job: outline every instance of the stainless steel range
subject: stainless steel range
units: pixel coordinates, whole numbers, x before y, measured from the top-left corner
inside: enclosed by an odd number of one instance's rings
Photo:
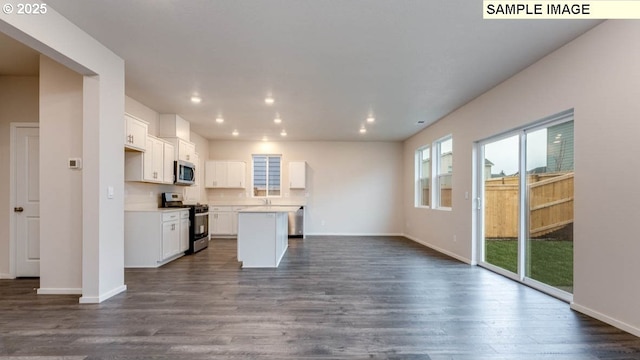
[[[189,208],[189,217],[190,221],[189,234],[189,250],[184,253],[188,254],[197,252],[208,247],[209,235],[208,222],[208,205],[204,204],[187,205],[183,204],[183,194],[167,192],[161,195],[163,208],[174,207]]]

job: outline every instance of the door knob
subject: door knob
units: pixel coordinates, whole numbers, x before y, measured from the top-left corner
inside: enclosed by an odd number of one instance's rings
[[[14,212],[22,212],[25,210],[21,207],[15,207],[14,210]]]

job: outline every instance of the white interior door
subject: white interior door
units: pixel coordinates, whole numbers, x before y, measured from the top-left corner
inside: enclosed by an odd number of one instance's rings
[[[15,177],[15,193],[14,212],[16,255],[16,277],[38,277],[40,273],[40,228],[39,205],[39,127],[17,127],[14,147],[15,159],[13,173]]]

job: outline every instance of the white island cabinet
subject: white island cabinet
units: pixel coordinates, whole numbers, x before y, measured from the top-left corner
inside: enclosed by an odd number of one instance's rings
[[[296,211],[299,207],[275,206],[262,206],[260,207],[249,207],[238,212],[238,260],[242,262],[242,268],[273,268],[278,266],[284,255],[288,246],[288,212],[292,211]]]

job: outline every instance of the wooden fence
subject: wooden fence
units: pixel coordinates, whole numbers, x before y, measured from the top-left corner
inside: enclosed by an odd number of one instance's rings
[[[528,175],[530,237],[539,237],[560,229],[573,222],[573,206],[574,172],[567,173],[557,173]],[[504,177],[485,180],[485,238],[518,238],[518,177]]]

